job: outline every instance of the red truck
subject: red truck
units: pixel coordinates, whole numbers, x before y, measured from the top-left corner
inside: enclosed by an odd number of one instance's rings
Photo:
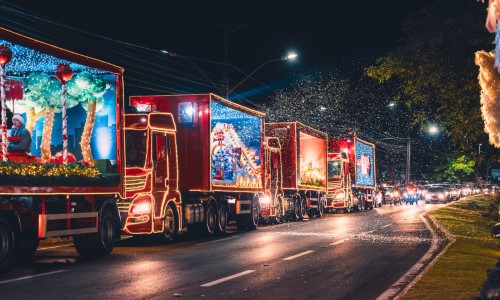
[[[373,208],[374,195],[376,179],[375,145],[355,137],[351,138],[334,138],[329,140],[328,145],[328,191],[326,196],[327,200],[326,209],[332,211],[341,210],[348,211]]]
[[[86,255],[105,255],[110,253],[120,235],[120,219],[117,202],[125,193],[125,163],[122,148],[123,69],[114,65],[71,52],[0,28],[0,55],[4,71],[1,76],[2,102],[9,105],[10,109],[22,115],[25,127],[30,131],[32,138],[31,152],[21,152],[7,151],[7,143],[2,143],[7,153],[0,155],[0,269],[8,266],[16,255],[29,256],[35,252],[41,239],[52,237],[72,237],[77,251]],[[10,87],[3,84],[9,80],[14,81],[23,86],[22,100],[10,99],[8,91]],[[3,125],[0,134],[8,136],[10,129]],[[85,87],[75,86],[78,79]],[[95,94],[86,88],[94,88]]]
[[[275,202],[274,208],[269,210],[270,217],[281,214],[284,217],[293,220],[303,219],[306,214],[310,217],[315,216],[322,216],[326,202],[326,182],[327,162],[326,158],[328,137],[326,133],[317,130],[298,122],[281,122],[279,123],[266,123],[265,130],[267,138],[277,138],[281,147],[281,153],[278,157],[275,153],[276,163],[280,157],[282,168],[282,192]]]
[[[173,210],[176,231],[192,228],[201,224],[206,233],[224,232],[229,221],[235,221],[238,228],[256,229],[260,218],[260,201],[267,201],[271,195],[266,189],[263,174],[263,168],[265,152],[264,123],[264,114],[229,101],[213,94],[187,95],[130,96],[130,106],[141,112],[167,112],[173,115],[178,138],[169,142],[171,154],[170,187],[179,194],[178,199],[171,202]],[[150,201],[153,207],[165,206],[163,197],[156,197]],[[139,233],[128,230],[132,234]],[[134,205],[133,201],[127,205]]]

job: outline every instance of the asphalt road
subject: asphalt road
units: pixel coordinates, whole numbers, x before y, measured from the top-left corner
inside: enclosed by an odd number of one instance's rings
[[[411,205],[388,206],[358,213],[344,214],[327,214],[320,218],[276,225],[262,226],[258,230],[245,232],[231,228],[227,235],[214,238],[197,237],[184,235],[177,242],[170,244],[132,238],[120,241],[110,256],[96,259],[82,259],[71,245],[42,245],[32,259],[18,262],[12,270],[0,275],[0,299],[172,299],[176,298],[193,299],[375,299],[380,296],[388,297],[388,288],[396,292],[408,285],[414,275],[397,282],[430,250],[433,238],[419,215],[423,212],[443,205],[422,204],[418,206]]]

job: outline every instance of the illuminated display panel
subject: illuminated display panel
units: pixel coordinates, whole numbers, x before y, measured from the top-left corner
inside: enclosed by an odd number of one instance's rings
[[[302,132],[300,132],[300,157],[299,161],[300,175],[300,185],[304,185],[316,187],[326,187],[326,177],[325,179],[326,172],[325,168],[326,164],[326,149],[325,140],[320,138],[315,137]]]
[[[114,165],[117,159],[116,138],[117,127],[116,104],[116,74],[93,68],[59,58],[0,39],[0,44],[9,46],[12,51],[12,60],[5,66],[7,79],[22,82],[23,98],[18,100],[7,99],[7,105],[10,110],[22,114],[27,128],[31,131],[32,139],[31,153],[39,159],[44,154],[51,157],[63,149],[62,116],[62,91],[61,84],[55,76],[56,67],[62,63],[69,64],[74,75],[66,84],[67,146],[68,151],[79,161],[85,158],[84,148],[89,151],[92,159],[108,159]],[[89,138],[88,143],[81,143],[87,134]]]
[[[375,178],[374,171],[375,167],[374,160],[374,146],[364,143],[357,139],[355,142],[356,155],[355,159],[356,173],[356,182],[358,186],[375,186]]]
[[[211,148],[211,180],[213,185],[237,187],[261,187],[262,183],[261,178],[261,146],[262,122],[260,117],[254,116],[226,106],[221,103],[216,101],[212,101],[211,106]]]

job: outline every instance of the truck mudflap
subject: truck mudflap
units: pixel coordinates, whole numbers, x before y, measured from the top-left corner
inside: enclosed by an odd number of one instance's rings
[[[64,236],[89,233],[94,233],[98,231],[98,212],[87,212],[83,213],[55,214],[40,214],[38,221],[39,226],[38,229],[38,237],[43,238],[59,236]],[[72,222],[72,220],[78,220],[82,222]]]

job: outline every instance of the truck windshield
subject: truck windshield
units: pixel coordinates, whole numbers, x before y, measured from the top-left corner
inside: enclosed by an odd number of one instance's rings
[[[126,167],[145,167],[146,153],[146,140],[145,131],[131,130],[126,132],[126,138],[125,136],[126,146],[125,152],[126,154]]]
[[[328,177],[329,179],[334,178],[338,178],[340,175],[341,170],[340,161],[328,161]]]

